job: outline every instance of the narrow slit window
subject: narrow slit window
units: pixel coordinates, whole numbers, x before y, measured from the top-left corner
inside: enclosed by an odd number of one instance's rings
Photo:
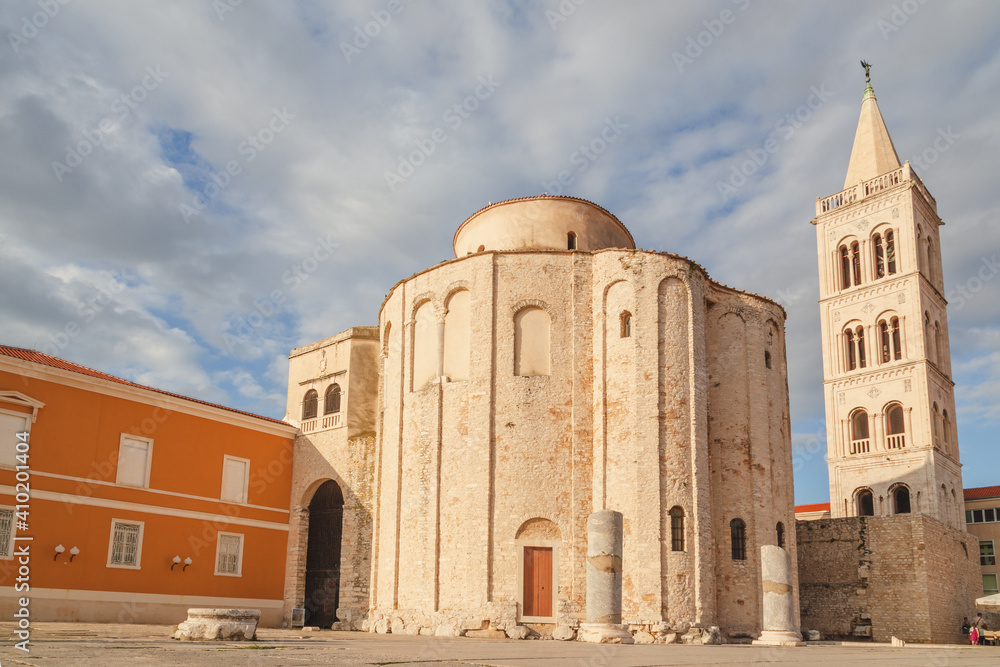
[[[848,370],[855,370],[857,366],[856,357],[856,350],[855,346],[854,335],[852,331],[848,330],[845,335],[847,356],[847,364]]]
[[[567,246],[568,250],[577,250],[577,234],[574,232],[569,232],[567,235]]]
[[[891,322],[892,328],[892,339],[894,358],[896,360],[901,360],[902,358],[901,340],[899,320],[898,318],[893,318]]]
[[[854,242],[851,246],[851,258],[853,270],[853,277],[855,286],[861,285],[862,281],[861,266],[861,256],[859,242]]]
[[[746,560],[746,527],[744,521],[738,518],[731,521],[731,543],[732,559],[741,561]]]
[[[684,552],[684,511],[680,506],[674,506],[669,512],[671,520],[671,543],[672,551],[679,552]]]
[[[896,260],[894,238],[894,232],[891,230],[887,231],[885,236],[886,248],[886,258],[888,273],[891,275],[896,273]]]
[[[848,289],[851,285],[851,277],[850,279],[851,271],[848,250],[846,246],[841,246],[840,249],[841,273],[841,285],[842,289]]]
[[[882,235],[876,234],[873,239],[875,250],[876,276],[877,278],[881,278],[885,276],[885,253],[883,245]]]
[[[620,321],[620,337],[625,338],[631,337],[632,329],[631,323],[632,315],[627,311],[621,312]]]
[[[879,323],[881,350],[881,363],[888,363],[891,359],[891,353],[889,329],[888,325],[884,320]]]
[[[861,369],[866,367],[866,354],[865,345],[864,328],[859,326],[856,332],[857,337],[858,357],[858,365]]]

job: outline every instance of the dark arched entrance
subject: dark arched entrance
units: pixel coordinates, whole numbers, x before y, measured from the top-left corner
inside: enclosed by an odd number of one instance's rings
[[[336,613],[339,597],[341,543],[342,537],[343,495],[337,483],[331,480],[324,483],[318,488],[309,505],[309,523],[305,585],[305,625],[328,628],[337,620]]]

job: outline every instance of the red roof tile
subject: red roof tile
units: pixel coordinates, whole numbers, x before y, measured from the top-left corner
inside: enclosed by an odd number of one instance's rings
[[[74,363],[33,350],[9,346],[0,345],[0,354],[34,363],[77,373],[104,380],[142,389],[212,407],[279,424],[289,425],[284,421],[216,404],[136,383]]]
[[[799,505],[795,506],[795,513],[826,511],[830,511],[831,507],[831,503],[827,502],[825,503],[819,503]]]
[[[1000,497],[1000,486],[989,486],[985,487],[969,488],[964,489],[964,499],[967,500],[985,498]]]

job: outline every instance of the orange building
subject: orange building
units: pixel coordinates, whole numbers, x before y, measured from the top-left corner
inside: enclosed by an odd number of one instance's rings
[[[283,422],[146,387],[31,350],[0,346],[0,618],[12,619],[26,597],[31,620],[73,620],[97,622],[176,623],[186,618],[186,608],[199,606],[261,609],[261,626],[280,626],[288,532],[293,443],[297,428]]]

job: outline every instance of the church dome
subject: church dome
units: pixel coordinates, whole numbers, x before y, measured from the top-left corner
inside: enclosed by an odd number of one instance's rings
[[[469,217],[457,230],[454,239],[456,258],[483,251],[536,250],[572,250],[591,251],[608,248],[635,249],[635,243],[630,233],[616,217],[603,208],[583,199],[543,195],[509,200],[489,205]]]

